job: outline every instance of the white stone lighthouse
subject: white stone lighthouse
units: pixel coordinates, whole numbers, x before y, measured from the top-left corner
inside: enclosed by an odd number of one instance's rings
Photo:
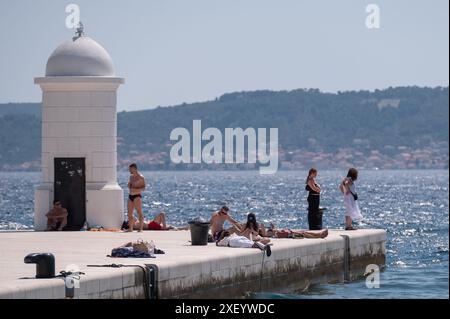
[[[79,230],[86,220],[91,226],[98,225],[105,227],[120,227],[123,217],[123,191],[117,183],[117,132],[116,93],[120,84],[124,83],[124,78],[115,77],[113,62],[107,51],[94,40],[83,34],[83,28],[81,24],[74,37],[58,46],[47,61],[45,77],[35,78],[35,83],[41,87],[43,93],[42,104],[42,172],[41,181],[35,192],[35,230],[45,230],[47,220],[45,215],[51,207],[54,199],[59,200],[69,213],[67,230]]]

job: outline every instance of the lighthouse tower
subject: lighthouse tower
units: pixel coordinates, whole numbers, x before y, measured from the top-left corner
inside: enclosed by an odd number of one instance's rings
[[[35,189],[35,230],[45,230],[47,219],[45,215],[51,207],[54,199],[58,199],[69,212],[67,230],[80,230],[86,221],[91,225],[100,225],[104,227],[120,227],[123,216],[123,191],[117,183],[117,134],[116,93],[119,86],[125,82],[123,78],[115,77],[112,59],[104,48],[95,41],[83,33],[83,27],[80,23],[75,36],[57,47],[47,61],[45,77],[35,78],[35,83],[41,87],[43,93],[42,102],[42,172],[40,185]]]

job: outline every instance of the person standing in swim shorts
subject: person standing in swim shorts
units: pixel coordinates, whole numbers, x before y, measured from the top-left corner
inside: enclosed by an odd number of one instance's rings
[[[145,179],[143,175],[138,172],[137,165],[133,162],[129,167],[130,176],[128,184],[129,194],[127,206],[128,210],[128,217],[129,227],[128,231],[131,232],[133,231],[134,219],[134,210],[135,208],[138,214],[139,228],[138,232],[142,232],[143,230],[144,217],[142,211],[142,197],[141,193],[145,190]]]

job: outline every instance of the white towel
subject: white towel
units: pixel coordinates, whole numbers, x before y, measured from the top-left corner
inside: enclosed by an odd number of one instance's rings
[[[220,241],[219,241],[217,245],[220,246],[226,246],[238,248],[252,248],[254,244],[254,242],[249,239],[248,238],[243,236],[238,236],[237,234],[233,234],[229,236],[224,238]]]

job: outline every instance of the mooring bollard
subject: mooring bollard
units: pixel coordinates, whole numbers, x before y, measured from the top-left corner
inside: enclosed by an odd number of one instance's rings
[[[49,253],[32,253],[27,255],[24,259],[24,263],[29,264],[36,264],[36,278],[55,278],[55,258],[53,254]]]

